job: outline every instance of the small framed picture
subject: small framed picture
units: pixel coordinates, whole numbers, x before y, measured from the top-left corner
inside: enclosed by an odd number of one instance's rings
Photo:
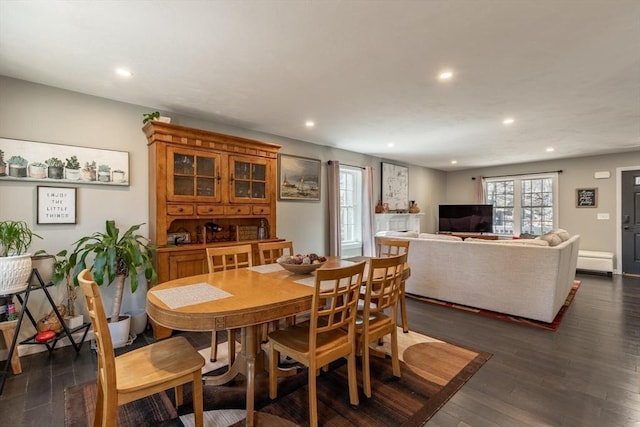
[[[321,161],[315,159],[283,154],[278,154],[278,171],[279,175],[278,188],[278,196],[279,200],[293,200],[320,201]]]
[[[597,188],[582,188],[580,189],[576,189],[576,207],[580,208],[593,207],[593,208],[597,207]]]
[[[76,224],[77,218],[77,188],[42,186],[37,186],[37,224]]]

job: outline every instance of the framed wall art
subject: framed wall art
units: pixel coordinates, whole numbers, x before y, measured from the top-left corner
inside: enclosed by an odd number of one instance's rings
[[[129,156],[128,152],[28,141],[0,138],[0,180],[41,181],[53,183],[108,185],[129,186]]]
[[[583,188],[581,189],[576,189],[576,207],[580,208],[587,207],[597,207],[597,188]]]
[[[37,224],[76,224],[77,220],[77,188],[61,187],[37,186]]]
[[[407,212],[409,204],[408,195],[408,167],[391,164],[382,162],[382,173],[381,171],[382,185],[381,192],[383,205],[388,203],[389,211],[394,212]]]
[[[320,160],[284,154],[278,154],[278,200],[292,200],[319,201],[321,188],[320,184],[321,174],[321,164]]]

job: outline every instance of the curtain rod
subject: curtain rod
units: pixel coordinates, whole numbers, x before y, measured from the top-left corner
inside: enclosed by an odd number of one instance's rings
[[[340,163],[341,166],[344,166],[354,168],[365,169],[365,167],[352,165]],[[330,160],[329,159],[328,164],[330,164],[335,161]]]
[[[517,176],[534,175],[538,174],[557,173],[561,173],[564,171],[562,170],[556,170],[554,171],[536,172],[528,173],[510,174],[506,175],[490,176],[484,176],[481,178],[495,178],[508,177]],[[470,179],[475,180],[476,178],[475,176]]]

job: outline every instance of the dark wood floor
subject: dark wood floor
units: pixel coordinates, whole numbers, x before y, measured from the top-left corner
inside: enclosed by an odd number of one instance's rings
[[[552,332],[409,300],[409,319],[412,329],[458,344],[489,352],[494,355],[449,402],[429,421],[428,426],[456,427],[509,426],[570,426],[581,427],[640,426],[640,385],[638,373],[640,362],[640,278],[613,276],[577,275],[582,284],[558,331]],[[23,426],[64,426],[64,387],[95,379],[95,358],[86,343],[79,357],[68,347],[57,349],[50,357],[46,352],[22,357],[24,374],[9,377],[0,401],[0,425]],[[189,336],[203,345],[207,344],[209,333]],[[135,344],[142,345],[151,338],[142,335]]]

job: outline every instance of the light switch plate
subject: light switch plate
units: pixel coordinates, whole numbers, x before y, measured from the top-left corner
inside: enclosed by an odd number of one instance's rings
[[[597,219],[600,220],[609,220],[610,218],[609,213],[597,213]]]

